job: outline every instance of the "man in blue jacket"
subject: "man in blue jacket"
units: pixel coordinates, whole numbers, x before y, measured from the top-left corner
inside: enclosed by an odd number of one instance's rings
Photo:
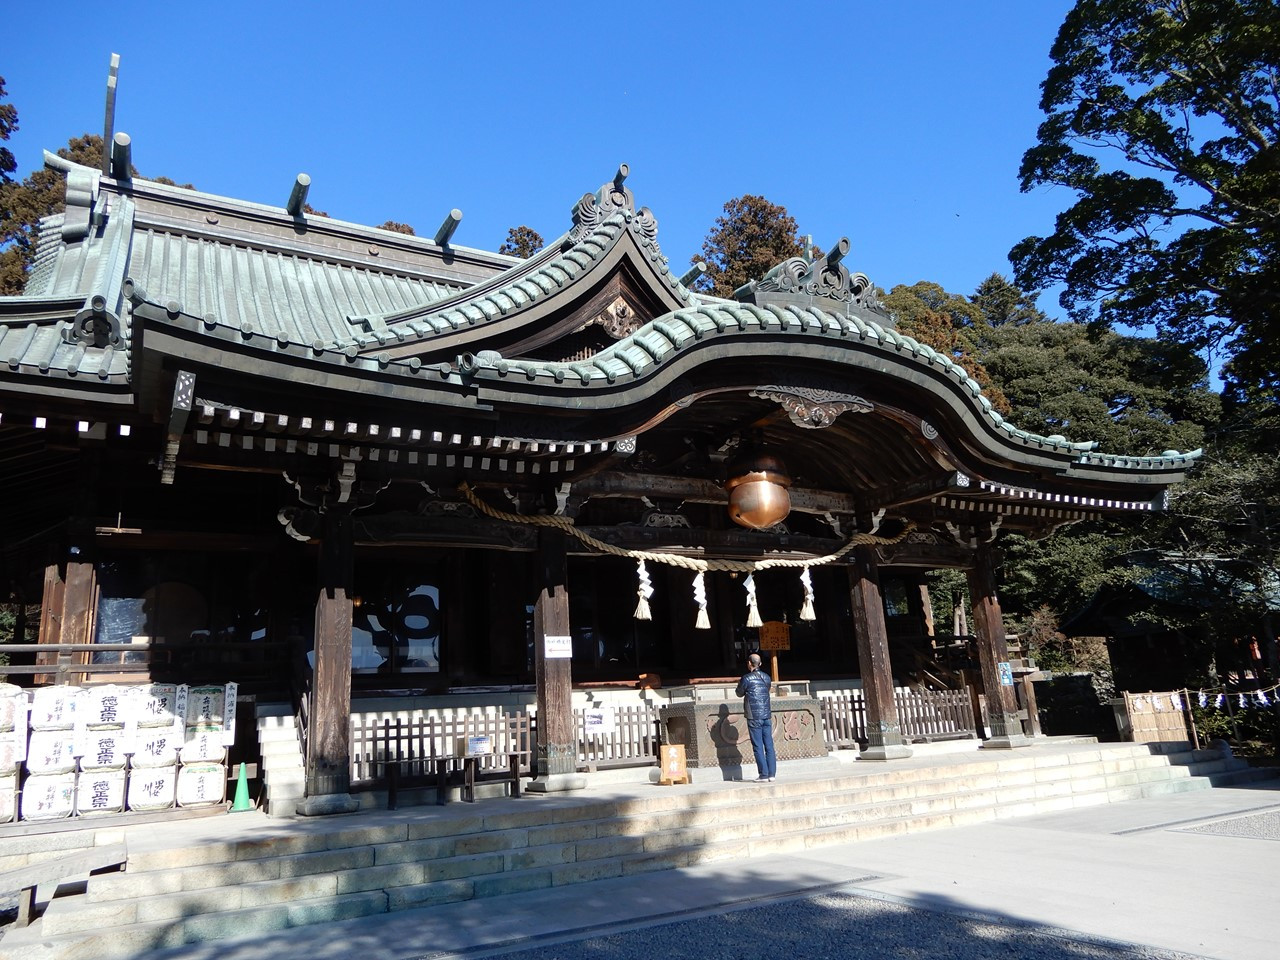
[[[748,659],[749,670],[738,683],[736,692],[738,696],[745,698],[745,710],[749,732],[758,771],[757,781],[771,782],[776,778],[776,759],[773,739],[771,717],[770,678],[760,670],[761,658],[758,653],[751,653]]]

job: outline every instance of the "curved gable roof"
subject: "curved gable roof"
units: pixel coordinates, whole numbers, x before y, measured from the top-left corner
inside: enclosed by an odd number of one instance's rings
[[[610,272],[626,268],[640,295],[661,312],[679,309],[693,302],[693,295],[673,274],[657,243],[657,221],[647,206],[636,210],[631,192],[620,183],[627,173],[625,163],[614,182],[582,197],[573,210],[574,228],[538,253],[485,282],[427,306],[373,316],[352,318],[370,327],[370,333],[353,338],[361,354],[384,352],[391,358],[453,357],[473,346],[499,338],[514,352],[527,352],[546,345],[566,333],[562,318],[572,317],[585,289],[596,287]]]

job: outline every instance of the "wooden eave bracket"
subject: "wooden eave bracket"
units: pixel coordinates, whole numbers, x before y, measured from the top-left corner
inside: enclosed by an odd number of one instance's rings
[[[194,373],[189,371],[179,371],[177,375],[173,395],[164,451],[161,464],[161,484],[171,485],[174,483],[177,459],[183,435],[192,409],[196,377]]]

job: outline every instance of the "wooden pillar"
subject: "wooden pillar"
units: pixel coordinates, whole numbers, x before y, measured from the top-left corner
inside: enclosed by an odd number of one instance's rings
[[[859,755],[860,760],[885,760],[909,757],[912,752],[904,743],[896,714],[891,666],[889,656],[883,603],[878,575],[878,562],[874,546],[857,546],[853,553],[854,560],[849,569],[851,609],[862,680],[862,689],[866,709],[868,745]]]
[[[935,636],[935,627],[930,594],[927,582],[922,577],[917,585],[918,599],[920,606],[922,621],[924,625],[925,635],[931,638]]]
[[[577,774],[577,740],[572,709],[571,631],[570,627],[565,535],[557,530],[544,529],[539,532],[539,546],[535,561],[537,594],[533,614],[534,638],[534,660],[537,703],[537,742],[536,746],[537,778],[528,788],[540,792],[580,789],[586,787],[586,778]]]
[[[65,572],[56,564],[47,565],[45,572],[40,629],[38,644],[86,644],[92,642],[95,619],[96,579],[93,564],[80,558],[65,563]],[[88,654],[56,654],[52,653],[37,655],[37,665],[61,666],[57,673],[36,675],[35,684],[70,683],[77,675],[68,668],[76,662],[88,662]]]
[[[353,531],[348,513],[330,510],[324,514],[315,609],[314,662],[308,721],[307,754],[305,761],[305,799],[298,804],[297,813],[308,816],[353,812],[359,804],[350,794],[350,745],[349,740],[351,685],[352,619],[351,587]]]
[[[65,591],[65,583],[60,566],[56,563],[46,565],[42,592],[41,615],[37,639],[39,645],[60,643],[61,632],[63,599]],[[34,656],[33,665],[56,665],[57,655],[40,653]],[[54,682],[55,676],[51,674],[37,674],[32,676],[31,681],[36,687]]]
[[[991,736],[983,744],[983,748],[1006,748],[1029,746],[1031,742],[1023,733],[1017,705],[1015,686],[1000,683],[1000,665],[1009,661],[1004,626],[995,588],[994,563],[990,544],[979,544],[974,557],[974,566],[967,572],[973,606],[974,626]]]

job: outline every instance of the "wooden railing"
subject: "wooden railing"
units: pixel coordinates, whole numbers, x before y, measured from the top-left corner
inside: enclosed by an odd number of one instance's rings
[[[900,728],[905,739],[925,741],[977,737],[977,732],[968,690],[933,690],[925,691],[896,692],[895,702]]]
[[[68,643],[0,644],[0,652],[8,655],[10,662],[0,668],[12,683],[18,677],[31,677],[36,685],[59,684],[129,683],[149,681],[171,682],[181,675],[181,680],[188,683],[236,681],[241,683],[257,681],[275,682],[279,664],[287,648],[286,642],[264,641],[165,642],[148,644]]]
[[[895,707],[902,736],[907,741],[927,741],[977,737],[977,731],[967,690],[944,690],[940,691],[898,691],[895,695]],[[821,696],[824,733],[829,750],[847,748],[868,743],[865,702],[861,691],[855,691],[850,694],[829,694]]]
[[[637,706],[609,708],[613,723],[612,730],[606,733],[588,731],[588,710],[574,710],[578,755],[578,769],[592,771],[599,768],[656,764],[661,739],[659,713],[647,703]]]
[[[866,729],[865,702],[860,694],[835,694],[820,696],[825,740],[828,750],[851,749],[867,742]]]
[[[469,714],[452,717],[378,718],[374,716],[353,715],[351,729],[351,776],[353,788],[373,787],[386,783],[392,770],[401,781],[427,781],[435,779],[438,761],[460,757],[459,740],[481,736],[489,736],[493,753],[476,758],[480,774],[506,772],[511,756],[516,756],[521,774],[531,774],[534,742],[529,716],[522,713],[512,714]]]

